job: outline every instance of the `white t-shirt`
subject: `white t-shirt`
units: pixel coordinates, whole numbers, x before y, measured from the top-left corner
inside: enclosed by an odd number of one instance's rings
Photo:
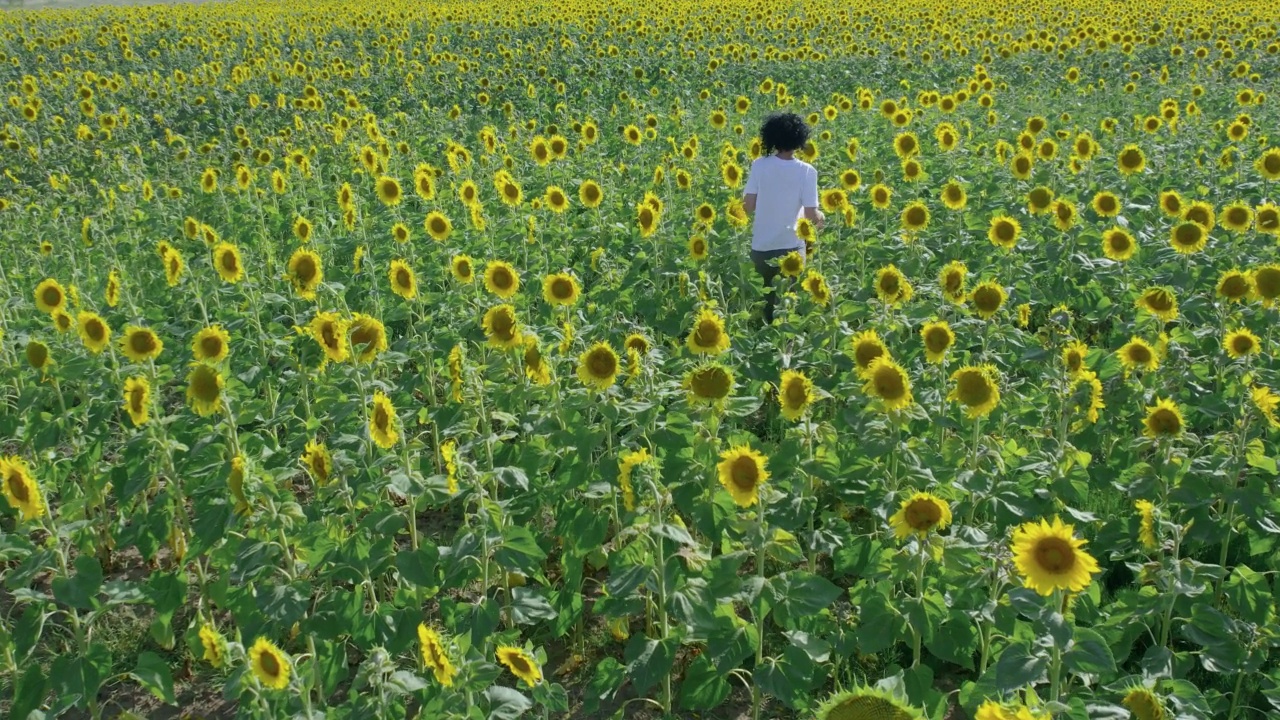
[[[752,250],[765,251],[804,248],[804,241],[797,236],[795,228],[804,207],[818,207],[817,172],[814,167],[799,159],[783,160],[772,154],[755,159],[751,166],[744,193],[757,195],[752,238]]]

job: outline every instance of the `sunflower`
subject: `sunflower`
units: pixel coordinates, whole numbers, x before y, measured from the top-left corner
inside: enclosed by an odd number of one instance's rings
[[[788,420],[795,421],[801,419],[814,399],[813,384],[811,380],[800,371],[785,370],[782,374],[778,388],[778,401],[781,407],[783,417]]]
[[[1255,226],[1258,232],[1275,236],[1280,236],[1280,207],[1272,203],[1264,203],[1256,208],[1255,221]]]
[[[536,385],[543,386],[551,382],[550,368],[543,358],[540,342],[536,336],[532,334],[524,335],[524,346],[523,361],[526,377]]]
[[[1280,148],[1270,148],[1261,154],[1256,160],[1254,166],[1257,171],[1265,180],[1272,181],[1280,180]]]
[[[1177,297],[1172,289],[1165,287],[1154,287],[1145,291],[1136,302],[1137,308],[1145,310],[1163,322],[1171,322],[1179,316]]]
[[[1236,202],[1224,206],[1220,218],[1223,226],[1236,233],[1243,233],[1248,231],[1254,220],[1254,212],[1247,204]]]
[[[960,261],[952,261],[943,268],[939,275],[939,284],[946,299],[954,304],[962,304],[966,298],[965,284],[968,271],[966,265]]]
[[[239,250],[235,245],[224,242],[215,246],[213,250],[214,265],[218,274],[224,282],[233,284],[239,282],[244,276],[243,264]]]
[[[396,410],[389,397],[380,390],[374,392],[371,409],[369,411],[368,426],[371,439],[382,449],[388,449],[394,446],[399,440],[399,420],[396,414]]]
[[[980,418],[988,414],[999,405],[1000,395],[998,383],[999,373],[993,365],[985,364],[976,366],[970,365],[957,370],[952,374],[951,379],[954,385],[947,397],[949,401],[954,401],[964,407],[967,417],[974,419]]]
[[[734,380],[733,371],[719,363],[707,363],[691,369],[684,377],[684,388],[688,393],[690,403],[701,403],[709,405],[718,405],[725,400],[733,390]]]
[[[547,275],[543,280],[542,287],[543,298],[550,304],[554,306],[570,306],[576,303],[580,294],[580,288],[575,277],[567,273],[562,272]]]
[[[418,638],[420,643],[422,660],[425,667],[431,669],[435,678],[441,685],[448,687],[452,686],[454,677],[458,672],[447,656],[441,639],[438,633],[424,623],[419,623],[417,630]]]
[[[592,208],[598,208],[603,200],[603,192],[601,187],[595,180],[585,180],[579,185],[578,194],[579,200],[585,207]]]
[[[555,213],[562,213],[567,210],[569,201],[563,189],[555,185],[551,185],[546,188],[544,195],[546,206]]]
[[[920,151],[920,145],[917,136],[912,132],[904,132],[897,135],[893,142],[894,150],[898,157],[904,159],[914,156]]]
[[[1226,333],[1222,346],[1230,358],[1237,359],[1251,355],[1257,352],[1260,347],[1260,341],[1258,337],[1245,327]]]
[[[748,508],[758,503],[760,487],[770,478],[766,466],[766,459],[761,453],[741,444],[719,454],[721,459],[717,466],[719,482],[730,494],[733,500],[739,507]]]
[[[1083,371],[1087,369],[1086,362],[1088,351],[1088,346],[1084,343],[1077,340],[1073,340],[1064,347],[1062,354],[1062,362],[1064,367],[1067,371],[1069,376],[1076,377]]]
[[[1280,417],[1277,417],[1277,409],[1280,405],[1280,396],[1267,387],[1258,385],[1251,388],[1250,392],[1252,402],[1263,415],[1273,429],[1280,428]]]
[[[724,320],[712,310],[703,307],[699,312],[694,321],[692,329],[687,337],[686,344],[691,353],[698,354],[716,355],[728,350],[730,343],[730,339],[726,331]]]
[[[1252,281],[1248,274],[1235,268],[1222,272],[1217,285],[1216,294],[1220,297],[1232,302],[1242,302],[1251,292]]]
[[[503,204],[512,207],[516,207],[520,205],[523,199],[522,187],[510,176],[504,176],[498,185],[499,195]]]
[[[861,332],[852,339],[851,346],[854,361],[859,373],[865,377],[873,362],[879,358],[888,356],[888,351],[883,341],[876,331],[872,329]]]
[[[1216,211],[1212,204],[1202,201],[1195,201],[1186,207],[1182,215],[1182,220],[1196,223],[1202,227],[1206,233],[1211,232],[1216,227]]]
[[[356,361],[360,363],[370,363],[381,353],[388,349],[388,341],[384,324],[375,317],[360,313],[354,313],[348,328],[349,332],[349,345],[356,354]]]
[[[448,239],[452,231],[452,224],[448,217],[438,211],[430,211],[425,218],[423,225],[428,235],[438,242],[443,242]]]
[[[264,687],[278,690],[283,689],[288,685],[291,671],[289,658],[271,642],[260,636],[255,641],[248,653],[250,668],[253,674]]]
[[[1091,206],[1096,214],[1102,217],[1115,217],[1120,213],[1122,205],[1118,196],[1114,193],[1103,190],[1095,194],[1091,202]]]
[[[813,270],[809,270],[801,284],[810,295],[814,302],[821,306],[826,306],[830,300],[830,291],[824,276]]]
[[[920,332],[925,350],[927,361],[934,364],[941,364],[945,359],[947,353],[954,343],[955,336],[948,323],[942,320],[925,323]]]
[[[606,342],[598,342],[579,355],[577,371],[580,381],[589,388],[601,391],[608,390],[615,382],[619,371],[620,363],[618,353]]]
[[[96,313],[84,311],[80,311],[77,316],[78,333],[85,347],[93,354],[100,354],[109,344],[111,333],[111,329],[108,323]]]
[[[147,378],[142,376],[128,378],[125,382],[123,393],[124,399],[124,407],[135,427],[145,424],[149,420],[151,387]]]
[[[1135,144],[1127,144],[1120,152],[1117,156],[1117,168],[1121,174],[1127,176],[1140,173],[1146,168],[1146,160],[1145,155],[1141,148]]]
[[[157,335],[150,329],[131,325],[125,329],[120,341],[123,352],[131,360],[135,362],[143,362],[158,356],[163,349],[163,343]]]
[[[440,453],[446,469],[447,490],[451,495],[455,494],[459,491],[458,478],[457,449],[457,443],[456,439],[450,438],[444,441],[440,446]]]
[[[925,715],[919,710],[907,704],[888,692],[867,688],[858,688],[836,694],[823,703],[816,712],[815,720],[925,720]]]
[[[317,485],[324,485],[328,483],[333,470],[332,456],[325,444],[315,440],[309,440],[304,448],[304,452],[300,459],[301,463],[306,467]]]
[[[1159,543],[1155,533],[1155,507],[1151,502],[1144,500],[1137,500],[1134,505],[1138,513],[1140,521],[1139,540],[1144,547],[1149,550],[1158,549]]]
[[[45,279],[37,285],[34,295],[37,308],[43,312],[50,314],[62,309],[66,303],[66,293],[62,285],[54,279]]]
[[[635,510],[635,498],[631,478],[635,467],[650,461],[652,457],[645,447],[640,449],[623,453],[619,459],[619,484],[623,494],[623,500],[625,509],[630,512]]]
[[[416,276],[412,268],[403,259],[396,259],[391,261],[389,268],[388,275],[393,293],[407,300],[413,299],[417,294]]]
[[[224,383],[221,373],[214,367],[205,363],[193,363],[187,377],[187,385],[186,396],[188,403],[197,414],[203,417],[208,416],[219,411],[222,407],[222,394]]]
[[[1271,307],[1280,296],[1280,264],[1267,264],[1256,269],[1251,273],[1252,279],[1252,289],[1254,296],[1260,300],[1265,307]]]
[[[1158,197],[1158,202],[1161,210],[1166,216],[1180,218],[1184,210],[1186,204],[1181,195],[1175,190],[1167,190],[1161,192]]]
[[[1000,215],[991,218],[987,236],[991,243],[1006,250],[1012,250],[1016,247],[1021,231],[1020,223],[1015,218],[1004,215]]]
[[[121,287],[119,273],[114,269],[109,272],[104,294],[105,300],[108,306],[113,308],[118,305],[120,298],[120,291]]]
[[[1060,589],[1078,593],[1089,586],[1093,575],[1100,571],[1097,562],[1083,547],[1087,542],[1073,536],[1073,526],[1064,524],[1056,516],[1052,523],[1044,521],[1025,523],[1014,531],[1012,547],[1015,566],[1024,579],[1024,586],[1035,591],[1045,597]]]
[[[1027,196],[1027,207],[1029,212],[1034,215],[1043,214],[1049,212],[1054,201],[1055,197],[1053,190],[1043,185],[1035,188],[1030,191]]]
[[[704,260],[708,257],[708,250],[709,248],[707,240],[701,235],[692,235],[688,241],[688,251],[691,259],[700,262]]]
[[[903,368],[885,354],[874,359],[863,374],[864,384],[864,392],[877,398],[881,401],[884,411],[894,411],[907,407],[913,402],[910,380]]]
[[[888,519],[897,539],[902,540],[913,534],[924,536],[934,530],[942,530],[952,522],[952,514],[948,503],[932,494],[924,492],[917,492],[902,501],[897,512]]]
[[[900,217],[900,223],[904,230],[913,233],[926,229],[931,219],[930,213],[926,205],[923,202],[915,201],[906,205],[902,211]]]
[[[990,319],[1000,310],[1007,298],[1007,293],[1001,285],[993,281],[985,281],[974,288],[969,298],[979,316],[983,319]]]
[[[1075,226],[1078,216],[1078,211],[1074,203],[1065,199],[1060,199],[1052,204],[1051,211],[1054,217],[1054,224],[1059,230],[1066,231]]]
[[[498,260],[487,263],[484,275],[484,284],[487,291],[502,299],[509,299],[518,292],[520,285],[519,275],[513,266],[504,261]]]
[[[323,281],[324,275],[320,257],[314,252],[299,247],[291,256],[288,262],[288,276],[296,293],[303,299],[312,300],[316,299],[316,290]]]
[[[301,243],[306,243],[310,241],[313,235],[314,226],[306,217],[298,216],[291,227],[295,236]]]
[[[1144,436],[1154,439],[1165,437],[1176,437],[1181,435],[1185,426],[1182,414],[1178,406],[1170,399],[1157,399],[1156,405],[1146,407],[1147,414],[1144,420]]]
[[[1134,687],[1128,691],[1122,700],[1122,704],[1129,710],[1135,720],[1164,720],[1166,714],[1161,699],[1150,690],[1144,687]]]
[[[202,172],[200,183],[201,189],[206,193],[211,193],[216,191],[218,187],[218,177],[216,169],[208,168]]]
[[[221,668],[226,662],[226,642],[222,635],[214,628],[208,625],[202,625],[199,630],[198,635],[203,651],[202,659],[210,663],[213,668]]]
[[[488,309],[483,317],[482,324],[489,344],[500,349],[508,350],[521,346],[523,341],[514,307],[508,304],[501,304]]]
[[[878,270],[875,277],[874,284],[877,296],[881,301],[891,306],[897,305],[910,300],[914,292],[912,286],[894,264],[890,264]]]
[[[1034,167],[1034,160],[1033,156],[1025,152],[1020,152],[1013,156],[1010,162],[1010,171],[1014,178],[1021,180],[1026,180],[1030,178]]]
[[[22,520],[35,520],[44,516],[48,511],[43,495],[30,469],[24,460],[16,456],[0,457],[0,488],[9,506],[20,513]]]
[[[198,361],[213,363],[218,363],[225,359],[229,352],[230,337],[228,332],[219,325],[215,325],[203,328],[197,332],[192,341],[192,351],[194,358]]]
[[[315,315],[308,325],[307,332],[321,348],[325,357],[324,362],[344,362],[349,356],[349,349],[347,334],[347,323],[338,314],[331,312],[320,312]]]
[[[951,210],[956,211],[964,209],[967,204],[967,193],[963,185],[957,181],[953,180],[945,184],[940,193],[940,197],[945,207]]]
[[[497,648],[496,653],[497,660],[512,672],[516,677],[525,682],[527,686],[534,687],[542,681],[542,673],[534,658],[523,649],[511,646],[502,645]]]
[[[1170,232],[1170,244],[1177,253],[1188,255],[1201,251],[1207,243],[1208,234],[1204,226],[1196,222],[1190,221],[1183,221],[1174,226]]]
[[[1155,349],[1143,339],[1134,336],[1124,345],[1118,351],[1120,361],[1126,372],[1126,377],[1134,368],[1149,371],[1155,370],[1159,365],[1159,357]]]
[[[840,174],[841,187],[845,190],[851,193],[856,191],[861,187],[862,181],[861,175],[857,170],[851,169],[847,169]]]
[[[403,197],[403,191],[400,183],[397,179],[387,176],[382,176],[377,179],[375,187],[376,193],[379,199],[388,207],[394,206],[399,204]]]
[[[869,192],[873,206],[877,209],[887,209],[890,205],[892,197],[892,190],[888,187],[882,184],[876,184],[870,188]]]
[[[779,263],[780,272],[784,277],[795,278],[799,276],[804,269],[805,259],[798,251],[792,251],[782,258]]]
[[[1118,262],[1125,262],[1132,258],[1136,250],[1137,244],[1132,234],[1125,229],[1118,227],[1113,227],[1102,233],[1102,245],[1104,254],[1108,259]]]

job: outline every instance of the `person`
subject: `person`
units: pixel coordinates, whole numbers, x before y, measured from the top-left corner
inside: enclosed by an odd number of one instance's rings
[[[760,129],[760,138],[764,154],[752,162],[744,192],[743,205],[747,213],[753,216],[751,259],[766,288],[764,322],[772,325],[777,296],[772,284],[780,271],[776,261],[794,251],[805,256],[806,245],[795,231],[800,217],[808,218],[817,228],[821,228],[825,219],[818,207],[817,172],[814,167],[794,156],[795,151],[803,147],[809,139],[809,129],[803,118],[793,113],[775,113],[766,118]]]

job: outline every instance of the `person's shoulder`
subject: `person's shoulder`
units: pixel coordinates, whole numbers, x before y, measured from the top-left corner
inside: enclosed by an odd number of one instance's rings
[[[800,160],[798,160],[804,171],[807,175],[816,175],[817,173],[816,168],[807,162]]]
[[[757,158],[752,161],[751,165],[752,169],[766,165],[773,156],[771,155],[764,155]]]

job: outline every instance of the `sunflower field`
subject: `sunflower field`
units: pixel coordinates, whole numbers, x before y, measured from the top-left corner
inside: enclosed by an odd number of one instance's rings
[[[228,2],[0,13],[0,713],[5,718],[716,718],[852,720],[1231,719],[1280,715],[1280,361],[1280,110],[1280,17],[1262,0],[1046,0],[816,3],[793,0],[304,2]],[[817,168],[824,225],[799,223],[810,252],[782,259],[777,320],[763,323],[764,289],[748,258],[751,219],[741,201],[763,118],[782,109],[806,117],[813,139],[796,154]]]

